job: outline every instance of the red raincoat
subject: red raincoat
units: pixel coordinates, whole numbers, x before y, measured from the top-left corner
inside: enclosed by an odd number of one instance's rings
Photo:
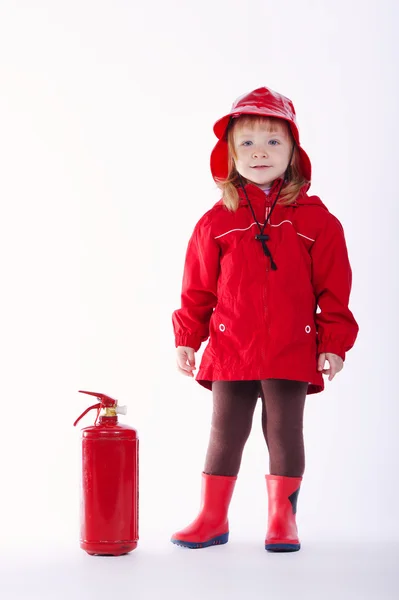
[[[343,230],[339,221],[327,209],[318,197],[307,195],[308,183],[302,189],[295,203],[288,206],[276,205],[265,231],[270,236],[268,246],[278,269],[273,271],[259,241],[255,239],[258,229],[242,189],[238,188],[240,203],[236,212],[228,211],[221,200],[198,221],[188,245],[182,285],[181,306],[172,316],[176,346],[189,346],[197,352],[203,342],[210,338],[204,352],[196,380],[209,390],[214,380],[262,380],[273,378],[308,381],[308,394],[320,392],[324,389],[323,375],[317,371],[317,355],[324,352],[334,353],[345,359],[345,354],[354,344],[358,331],[358,326],[348,306],[351,287],[351,272]],[[280,178],[274,182],[268,196],[256,185],[249,183],[245,188],[258,221],[262,227],[281,184]],[[302,159],[310,176],[310,162],[303,150]],[[215,156],[219,141],[213,153],[212,173],[218,172]]]

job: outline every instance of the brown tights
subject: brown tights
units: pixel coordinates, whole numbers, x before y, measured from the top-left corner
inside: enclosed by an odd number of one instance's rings
[[[238,474],[244,447],[251,431],[253,415],[259,395],[262,399],[262,427],[269,454],[269,466],[270,474],[297,477],[304,475],[305,459],[303,433],[303,417],[307,388],[306,382],[277,379],[258,381],[214,381],[212,386],[213,398],[213,409],[211,430],[204,471],[208,474],[234,476]]]

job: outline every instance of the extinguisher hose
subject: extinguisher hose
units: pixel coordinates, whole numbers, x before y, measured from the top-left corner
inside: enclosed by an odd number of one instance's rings
[[[76,421],[75,420],[74,426],[76,426],[79,421],[91,410],[93,409],[97,409],[97,414],[95,422],[96,425],[98,418],[102,405],[103,404],[99,403],[88,408],[80,415]]]

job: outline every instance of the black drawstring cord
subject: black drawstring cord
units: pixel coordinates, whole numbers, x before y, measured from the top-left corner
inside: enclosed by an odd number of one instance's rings
[[[264,231],[270,219],[272,213],[276,205],[285,181],[288,176],[288,171],[290,166],[294,151],[295,147],[295,142],[294,142],[291,154],[291,156],[277,195],[269,212],[265,221],[263,229],[257,219],[251,203],[248,197],[241,175],[237,172],[240,182],[241,186],[243,190],[251,210],[253,216],[259,228],[260,234],[255,235],[255,239],[261,242],[263,249],[265,255],[270,259],[271,265],[271,270],[277,270],[277,266],[274,261],[270,251],[266,243],[270,238],[267,234],[264,234]]]

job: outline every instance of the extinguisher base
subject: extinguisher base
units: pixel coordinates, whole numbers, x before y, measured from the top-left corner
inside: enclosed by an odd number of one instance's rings
[[[137,542],[121,542],[120,544],[110,543],[89,543],[81,542],[80,547],[90,555],[95,556],[95,555],[104,556],[119,556],[127,554],[134,550],[137,546]]]

